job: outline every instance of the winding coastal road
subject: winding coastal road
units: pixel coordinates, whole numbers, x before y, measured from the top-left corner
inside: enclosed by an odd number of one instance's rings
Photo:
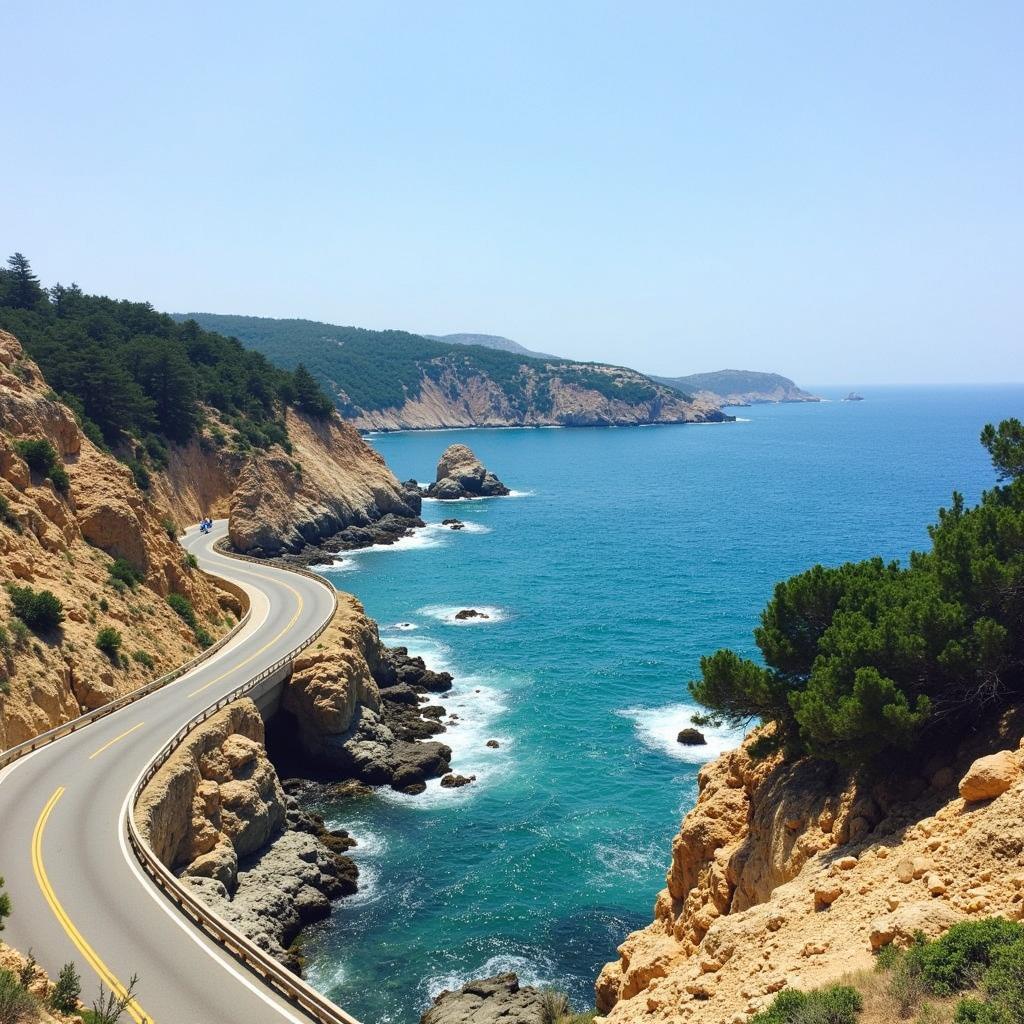
[[[117,991],[137,974],[136,997],[123,1019],[152,1024],[275,1024],[310,1020],[193,925],[146,876],[128,843],[123,821],[137,783],[152,759],[190,718],[291,651],[328,619],[333,609],[328,590],[312,579],[278,568],[247,563],[218,554],[212,546],[227,530],[221,521],[208,536],[192,527],[181,541],[204,570],[243,586],[251,600],[251,618],[232,640],[199,666],[159,690],[14,762],[0,773],[0,871],[14,907],[2,938],[25,953],[30,948],[53,979],[64,962],[75,961],[83,980],[83,999],[90,1005],[100,983]]]

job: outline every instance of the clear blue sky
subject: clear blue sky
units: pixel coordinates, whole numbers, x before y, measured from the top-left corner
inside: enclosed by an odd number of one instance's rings
[[[152,301],[158,308],[304,317],[360,326],[504,334],[535,348],[674,374],[731,366],[778,370],[809,383],[1024,380],[1024,5],[1019,2],[703,3],[417,2],[390,3],[6,3],[0,13],[5,83],[0,241],[29,255],[45,283],[75,279],[87,290]]]

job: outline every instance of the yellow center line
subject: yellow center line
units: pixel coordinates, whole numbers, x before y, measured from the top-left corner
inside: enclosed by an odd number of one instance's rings
[[[278,580],[274,581],[285,587],[295,595],[298,603],[296,611],[289,621],[278,634],[244,660],[187,695],[190,698],[195,697],[222,680],[244,667],[276,643],[292,629],[303,609],[303,599],[300,593],[288,584]],[[260,579],[269,580],[270,578],[257,573],[247,572],[243,573]]]
[[[42,859],[42,840],[45,827],[55,806],[66,790],[62,785],[53,794],[44,808],[36,824],[32,839],[32,863],[37,882],[46,901],[66,933],[80,953],[115,995],[118,999],[123,999],[127,991],[87,942],[70,919],[56,896],[47,876]],[[127,1005],[127,1011],[136,1024],[152,1024],[152,1020],[134,999]]]
[[[140,728],[146,723],[140,722],[109,741],[91,754],[88,759],[94,759],[119,741]]]

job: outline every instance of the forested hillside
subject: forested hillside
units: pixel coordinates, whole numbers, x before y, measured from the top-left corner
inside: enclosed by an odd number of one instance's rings
[[[596,363],[533,357],[488,347],[434,340],[400,331],[374,331],[303,320],[286,320],[198,313],[175,315],[181,320],[193,319],[203,327],[236,337],[282,367],[291,368],[302,362],[335,398],[342,414],[364,428],[401,428],[528,424],[601,425],[615,423],[699,421],[724,418],[711,403],[696,405],[687,397],[633,370]]]
[[[75,411],[86,435],[95,443],[115,453],[134,468],[138,482],[146,483],[147,467],[160,469],[166,463],[168,443],[186,444],[212,416],[216,421],[213,442],[223,440],[241,448],[288,444],[284,413],[290,405],[315,417],[330,416],[333,406],[309,373],[298,365],[287,371],[272,365],[264,355],[247,350],[237,341],[204,329],[192,321],[178,322],[147,304],[85,294],[76,284],[43,289],[25,256],[16,253],[0,271],[0,326],[15,334],[59,397]]]
[[[723,405],[747,405],[763,403],[794,402],[818,402],[819,398],[798,387],[793,380],[776,373],[726,369],[713,372],[693,374],[674,378],[654,376],[654,380],[688,394],[702,394],[713,396]]]

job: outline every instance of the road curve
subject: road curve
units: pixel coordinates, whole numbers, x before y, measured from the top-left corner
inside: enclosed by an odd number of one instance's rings
[[[292,650],[326,621],[333,609],[330,592],[315,580],[269,565],[254,565],[214,552],[212,544],[227,532],[223,521],[208,536],[190,528],[181,541],[204,570],[243,586],[251,600],[251,618],[235,637],[207,661],[161,689],[18,760],[0,772],[0,871],[14,907],[2,938],[23,952],[31,948],[41,965],[55,978],[63,962],[75,961],[83,978],[83,997],[89,1005],[102,979],[108,989],[137,975],[136,1000],[123,1020],[156,1024],[276,1024],[286,1021],[308,1024],[309,1018],[264,984],[182,915],[145,875],[128,844],[123,824],[131,792],[151,760],[190,718]]]

